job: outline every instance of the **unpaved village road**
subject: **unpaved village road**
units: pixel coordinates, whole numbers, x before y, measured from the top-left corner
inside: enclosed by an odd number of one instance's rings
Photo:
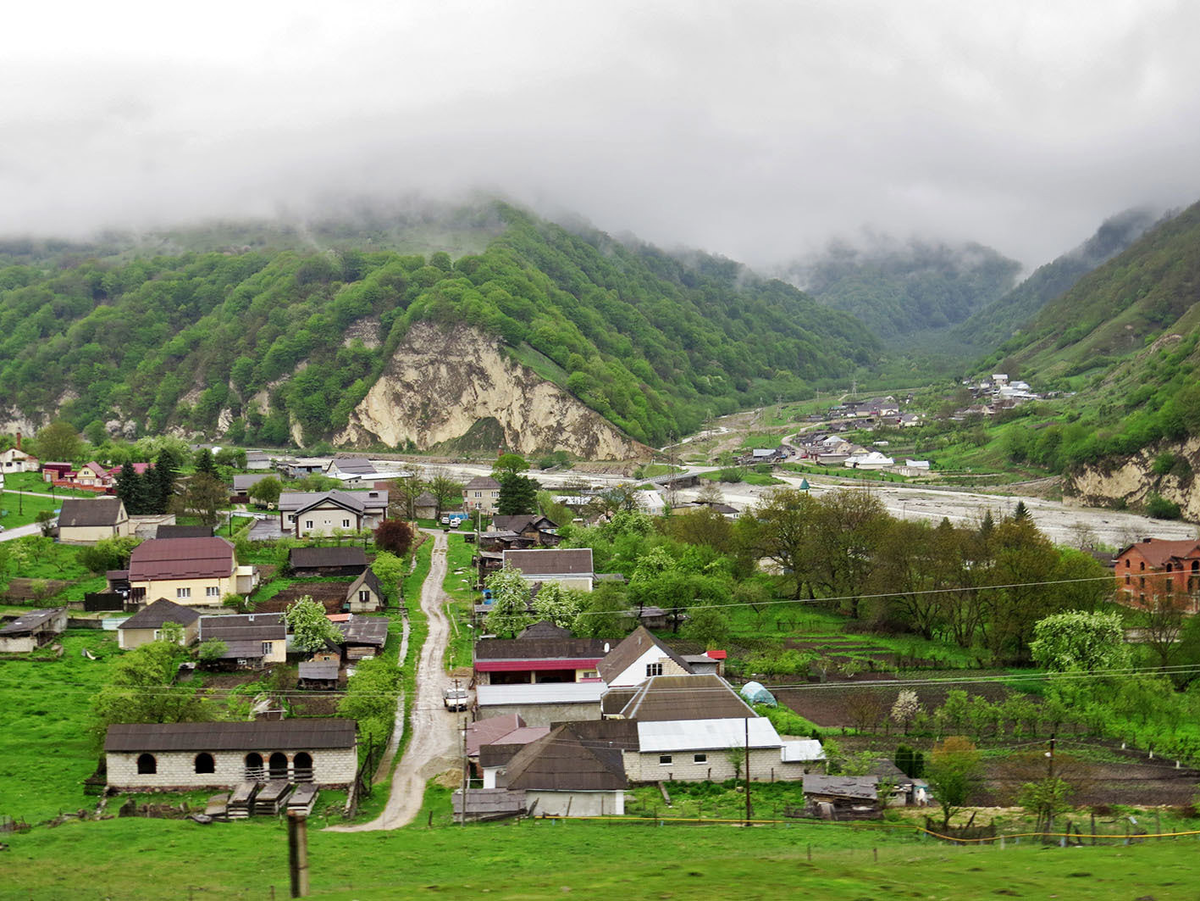
[[[378,818],[362,825],[330,827],[330,831],[358,832],[396,829],[412,822],[421,807],[427,780],[460,762],[456,751],[459,717],[445,711],[442,701],[442,691],[450,682],[443,666],[450,626],[442,607],[445,596],[442,588],[446,574],[448,541],[445,533],[429,531],[434,540],[430,571],[422,586],[420,605],[427,618],[428,633],[420,652],[416,681],[416,692],[408,725],[411,737],[404,754],[396,766],[386,807]]]

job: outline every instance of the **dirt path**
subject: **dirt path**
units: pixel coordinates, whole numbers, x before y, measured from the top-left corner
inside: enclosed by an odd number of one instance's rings
[[[374,820],[362,825],[331,827],[331,831],[357,832],[395,829],[410,823],[421,808],[426,780],[459,762],[456,752],[458,719],[444,710],[440,694],[450,681],[443,667],[449,632],[449,621],[441,609],[445,596],[442,589],[447,569],[448,538],[444,533],[429,531],[434,539],[430,571],[422,587],[420,603],[428,622],[428,633],[420,653],[416,681],[416,693],[408,726],[411,734],[410,742],[393,775],[389,799],[383,813]]]

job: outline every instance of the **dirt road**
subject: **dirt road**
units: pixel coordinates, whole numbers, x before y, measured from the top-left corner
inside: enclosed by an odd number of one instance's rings
[[[457,727],[460,717],[446,712],[442,703],[442,691],[451,681],[442,667],[449,634],[449,621],[441,609],[445,596],[442,588],[447,568],[447,536],[439,531],[429,531],[434,540],[430,571],[422,587],[420,605],[428,620],[428,634],[420,652],[416,681],[416,693],[408,726],[411,736],[410,742],[393,775],[390,795],[383,813],[376,819],[362,825],[331,827],[332,831],[356,832],[396,829],[411,822],[421,807],[426,781],[459,762],[456,748],[459,735]]]

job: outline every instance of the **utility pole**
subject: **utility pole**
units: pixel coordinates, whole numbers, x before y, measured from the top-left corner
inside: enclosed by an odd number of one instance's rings
[[[745,776],[745,796],[746,804],[745,825],[749,828],[752,815],[750,782],[750,756],[749,733],[749,718],[744,719],[745,733],[745,760],[744,764]]]
[[[288,831],[290,892],[292,899],[308,896],[308,873],[306,817],[290,810],[288,816]]]
[[[1055,732],[1051,734],[1049,741],[1049,748],[1047,753],[1048,769],[1048,779],[1047,790],[1053,791],[1053,787],[1050,783],[1054,778],[1054,757],[1056,742]],[[1048,810],[1047,817],[1047,823],[1046,832],[1052,832],[1053,826],[1053,811],[1052,807]]]
[[[462,793],[460,812],[460,825],[466,826],[467,800],[469,784],[468,771],[467,740],[467,720],[464,716],[462,723]],[[456,700],[459,680],[455,678]]]

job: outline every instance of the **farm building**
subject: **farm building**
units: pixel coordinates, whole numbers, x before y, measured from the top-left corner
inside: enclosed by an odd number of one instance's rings
[[[142,609],[133,616],[123,621],[117,626],[119,646],[122,650],[130,650],[159,639],[162,635],[163,626],[169,622],[179,625],[183,631],[182,645],[187,647],[198,639],[200,615],[195,609],[176,604],[166,599],[160,598]]]
[[[120,498],[106,498],[83,499],[73,498],[63,500],[59,518],[59,539],[61,543],[79,545],[93,545],[101,540],[116,537],[126,537],[134,534],[131,521]]]
[[[152,724],[115,724],[108,727],[105,743],[107,782],[110,789],[180,791],[210,788],[232,788],[242,783],[275,780],[313,783],[323,788],[344,788],[354,781],[357,765],[356,724],[350,719],[288,719],[276,721],[252,721]]]
[[[378,578],[372,569],[368,568],[347,588],[346,601],[346,608],[352,613],[367,613],[376,612],[382,609],[384,605],[384,599],[383,590]]]
[[[591,592],[595,577],[591,547],[578,549],[545,549],[507,550],[503,552],[503,565],[520,570],[525,579],[532,583],[556,582],[564,588]]]
[[[218,639],[226,645],[221,661],[228,666],[243,666],[258,667],[268,664],[286,662],[287,648],[287,626],[282,613],[261,613],[240,615],[216,615],[200,617],[200,643]]]
[[[289,556],[289,564],[296,576],[359,576],[367,570],[367,561],[364,551],[357,547],[305,547],[291,549]]]
[[[566,816],[624,815],[624,796],[628,785],[622,761],[623,745],[619,737],[600,736],[600,732],[614,732],[610,723],[582,723],[568,722],[555,727],[549,734],[527,745],[511,758],[505,769],[508,791],[524,791],[528,808],[535,814]]]
[[[476,702],[480,718],[517,714],[530,726],[548,726],[554,723],[600,719],[600,698],[605,686],[601,681],[496,685],[479,685],[476,689]]]
[[[29,653],[53,641],[65,630],[67,622],[67,611],[65,607],[40,609],[23,614],[0,629],[0,653]]]

